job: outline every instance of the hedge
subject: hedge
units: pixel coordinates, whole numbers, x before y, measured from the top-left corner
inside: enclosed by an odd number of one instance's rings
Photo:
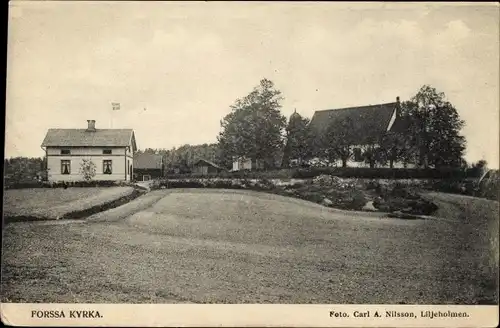
[[[121,185],[125,185],[126,183],[118,181],[79,181],[57,182],[42,182],[38,181],[20,182],[10,182],[6,181],[5,184],[4,189],[20,189],[43,188],[50,188],[85,187],[112,187]]]
[[[262,170],[253,170],[251,171],[245,170],[233,172],[226,172],[203,174],[198,173],[176,174],[167,174],[164,178],[171,179],[201,178],[216,178],[239,179],[283,179],[292,178],[294,173],[294,169],[282,169],[278,170],[270,170],[266,171]]]
[[[205,188],[228,189],[240,189],[263,190],[270,190],[276,188],[273,183],[266,179],[262,179],[258,181],[253,181],[245,179],[234,180],[226,179],[225,180],[213,178],[204,179],[200,178],[189,178],[185,179],[165,180],[159,180],[153,187],[154,189],[163,188],[161,187],[170,188]]]
[[[348,167],[346,168],[320,168],[300,169],[296,170],[292,177],[297,178],[312,178],[319,175],[326,174],[340,177],[349,178],[387,179],[463,179],[473,177],[479,177],[479,174],[471,170],[451,169],[422,169],[400,168],[356,168]]]
[[[169,174],[164,178],[171,179],[202,178],[226,178],[249,179],[287,179],[291,178],[306,179],[326,174],[346,178],[388,179],[455,179],[478,178],[480,174],[479,170],[470,169],[466,170],[456,169],[421,169],[399,168],[367,168],[345,167],[347,168],[317,167],[319,168],[295,169],[288,169],[265,171],[248,171],[226,172],[207,174],[198,174],[194,173],[188,174]]]

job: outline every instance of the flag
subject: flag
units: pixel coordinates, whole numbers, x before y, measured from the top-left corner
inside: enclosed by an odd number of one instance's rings
[[[120,110],[120,103],[112,103],[112,110]]]

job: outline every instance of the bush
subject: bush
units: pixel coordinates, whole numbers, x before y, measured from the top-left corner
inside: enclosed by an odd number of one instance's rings
[[[500,176],[498,170],[490,170],[484,178],[479,184],[475,193],[476,196],[499,201],[500,199]]]
[[[231,179],[284,179],[292,177],[293,171],[289,169],[283,169],[281,170],[274,170],[264,171],[260,170],[252,171],[245,170],[233,172],[226,172],[203,174],[199,173],[179,174],[167,174],[164,178],[171,179],[208,179],[212,178]]]
[[[33,181],[29,182],[25,182],[11,183],[6,182],[5,189],[20,189],[43,188],[57,188],[80,187],[109,187],[129,185],[129,183],[122,181],[78,181],[56,182],[46,182]]]
[[[303,169],[299,169],[295,170],[292,176],[294,178],[313,178],[322,175],[331,175],[346,178],[382,179],[436,179],[451,178],[462,179],[468,177],[474,177],[478,174],[473,170],[451,169],[435,169],[385,168],[345,167],[347,168],[331,167],[313,167],[315,168]]]
[[[21,189],[42,188],[47,187],[49,186],[45,183],[38,181],[29,181],[19,182],[5,181],[4,188],[7,189]]]
[[[380,182],[376,181],[377,180],[369,180],[365,185],[366,190],[374,190],[379,191],[381,190],[381,186]]]
[[[437,180],[432,183],[431,189],[435,191],[450,193],[469,195],[474,195],[476,189],[476,185],[475,181],[470,180],[448,179],[442,180]]]
[[[359,191],[355,190],[354,190],[350,196],[351,196],[351,200],[349,204],[349,208],[351,209],[360,210],[367,202],[367,201],[363,193]]]

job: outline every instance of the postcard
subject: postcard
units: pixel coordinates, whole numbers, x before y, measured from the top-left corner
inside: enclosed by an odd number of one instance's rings
[[[498,326],[499,230],[499,7],[497,3],[281,2],[44,1],[11,1],[9,7],[4,175],[1,304],[1,322],[12,326],[249,327],[492,327]]]

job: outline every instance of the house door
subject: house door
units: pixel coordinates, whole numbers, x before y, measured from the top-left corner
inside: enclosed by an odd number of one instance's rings
[[[151,180],[151,176],[149,175],[143,175],[143,181],[147,181]]]
[[[133,178],[133,169],[132,165],[129,164],[129,177],[131,181]]]

